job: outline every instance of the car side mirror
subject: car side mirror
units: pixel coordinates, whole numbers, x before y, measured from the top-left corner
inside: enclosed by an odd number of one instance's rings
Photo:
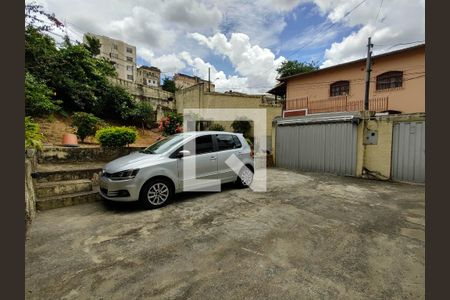
[[[178,152],[177,157],[179,158],[186,157],[191,155],[191,152],[188,150],[182,150]]]

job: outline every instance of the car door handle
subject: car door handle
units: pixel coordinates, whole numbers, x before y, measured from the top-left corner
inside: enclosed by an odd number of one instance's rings
[[[210,160],[216,160],[218,158],[216,156],[212,156],[211,155]]]

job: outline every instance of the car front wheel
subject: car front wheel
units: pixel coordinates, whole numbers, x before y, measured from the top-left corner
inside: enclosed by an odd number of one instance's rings
[[[148,182],[144,185],[141,191],[140,196],[140,201],[145,207],[149,209],[161,207],[165,205],[172,199],[174,192],[171,184],[167,180],[163,179],[156,179]]]

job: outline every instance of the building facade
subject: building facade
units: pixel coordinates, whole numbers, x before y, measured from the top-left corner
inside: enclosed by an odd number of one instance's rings
[[[281,116],[281,104],[274,102],[272,98],[268,98],[263,95],[251,95],[239,93],[223,93],[208,91],[207,83],[201,83],[181,90],[177,90],[175,94],[176,102],[176,109],[178,113],[183,113],[183,109],[265,109],[266,113],[266,131],[267,145],[263,146],[266,150],[272,151],[272,123],[275,118]],[[232,126],[231,128],[232,121],[217,121],[217,123],[223,126],[226,131],[233,131]]]
[[[87,33],[87,35],[97,38],[101,43],[100,52],[99,56],[108,59],[113,62],[117,72],[117,77],[120,79],[130,81],[135,81],[137,72],[136,67],[136,47],[132,45],[126,43],[120,40],[113,39],[109,37],[104,36],[91,33]]]
[[[176,73],[173,77],[174,83],[175,83],[175,87],[180,90],[196,85],[200,83],[204,83],[210,92],[211,91],[215,91],[215,87],[213,83],[210,83],[206,80],[204,80],[196,76],[192,76],[180,73]]]
[[[321,69],[316,71],[280,78],[280,83],[268,92],[285,99],[283,117],[307,115],[318,113],[349,111],[362,111],[364,107],[366,64],[366,58]],[[404,113],[425,113],[425,44],[373,56],[372,61],[372,69],[370,81],[369,104],[369,110],[377,112]]]
[[[136,81],[139,85],[140,84],[147,86],[156,87],[160,87],[160,82],[161,70],[158,68],[152,66],[152,67],[145,66],[141,66],[137,68]]]

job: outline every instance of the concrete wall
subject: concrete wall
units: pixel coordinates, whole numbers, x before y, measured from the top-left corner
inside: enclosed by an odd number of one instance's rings
[[[27,231],[34,218],[36,213],[36,197],[33,182],[31,175],[35,169],[36,163],[36,158],[34,150],[27,150],[25,153],[25,166],[24,164],[25,170],[25,224]]]
[[[212,109],[225,108],[240,108],[245,109],[258,108],[262,108],[266,109],[267,131],[268,144],[271,145],[272,127],[272,122],[274,118],[281,115],[281,105],[277,104],[266,103],[261,95],[239,95],[214,92],[206,92],[207,86],[206,84],[199,84],[176,92],[176,108],[179,113],[182,113],[184,108],[208,108]],[[231,122],[216,122],[223,125],[227,131],[231,130]]]
[[[106,162],[111,161],[121,156],[127,155],[132,152],[141,150],[146,147],[131,147],[109,148],[96,147],[88,148],[83,148],[79,147],[75,148],[67,147],[43,147],[45,148],[37,153],[37,161],[39,164],[48,163],[64,163],[87,162]]]
[[[124,88],[139,101],[145,101],[150,103],[156,111],[156,115],[157,121],[163,116],[165,111],[175,109],[174,93],[169,92],[165,91],[160,88],[155,87],[151,87],[115,78],[110,78],[111,82]]]
[[[357,131],[356,171],[355,173],[357,177],[385,180],[391,179],[392,150],[393,132],[394,125],[398,122],[402,122],[425,121],[425,113],[417,113],[415,114],[393,115],[371,117],[367,120],[363,120],[358,124]],[[377,132],[377,140],[376,144],[364,144],[365,132],[369,130]],[[276,123],[274,122],[272,129],[272,149],[273,157],[276,158]]]
[[[388,109],[400,111],[404,113],[410,113],[425,112],[425,49],[423,47],[395,54],[374,58],[371,76],[370,98],[374,98],[389,97],[389,102]],[[287,101],[305,97],[311,102],[330,98],[330,84],[337,81],[344,80],[350,81],[350,88],[348,98],[349,101],[356,100],[364,100],[364,95],[365,61],[361,61],[334,68],[327,69],[317,72],[289,79],[287,81],[286,97]],[[389,71],[403,71],[403,86],[399,88],[382,90],[376,91],[376,76]]]

